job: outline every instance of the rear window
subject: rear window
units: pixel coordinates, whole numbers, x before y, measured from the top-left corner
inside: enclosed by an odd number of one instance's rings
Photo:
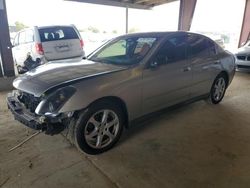
[[[71,27],[52,27],[50,28],[45,28],[39,29],[39,33],[41,41],[42,42],[52,41],[61,40],[73,39],[77,39],[79,38],[75,30]]]

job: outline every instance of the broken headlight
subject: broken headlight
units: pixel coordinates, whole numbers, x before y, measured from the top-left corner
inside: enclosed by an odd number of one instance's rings
[[[46,97],[45,98],[45,99],[41,101],[36,109],[36,114],[54,113],[57,113],[62,107],[76,91],[76,89],[75,88],[71,86],[66,86],[68,87],[61,88],[57,90],[51,94]]]

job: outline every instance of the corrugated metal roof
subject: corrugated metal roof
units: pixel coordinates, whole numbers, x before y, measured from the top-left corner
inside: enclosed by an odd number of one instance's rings
[[[178,1],[176,0],[65,0],[68,1],[72,1],[86,3],[97,4],[106,5],[122,7],[125,7],[139,9],[151,9],[152,7],[168,3],[175,1]]]

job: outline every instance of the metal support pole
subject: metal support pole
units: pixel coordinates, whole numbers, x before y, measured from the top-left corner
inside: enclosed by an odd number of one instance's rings
[[[240,47],[242,43],[247,42],[250,38],[249,39],[250,35],[250,0],[246,0],[245,8],[244,13],[242,24],[241,32],[240,34],[240,38],[239,42],[238,47]]]
[[[128,7],[126,7],[126,35],[128,32]]]
[[[0,34],[0,57],[1,55],[0,62],[1,70],[4,70],[2,71],[1,71],[3,75],[1,76],[5,76],[10,77],[15,75],[14,70],[14,66],[12,54],[12,46],[10,41],[9,28],[7,17],[6,5],[5,0],[0,0],[0,27],[1,25]]]
[[[196,5],[197,0],[180,0],[179,19],[178,28],[178,30],[180,30],[189,31],[191,27],[193,17]]]

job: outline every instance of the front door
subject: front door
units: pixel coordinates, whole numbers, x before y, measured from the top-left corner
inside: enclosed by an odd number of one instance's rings
[[[159,48],[155,54],[146,67],[143,73],[143,114],[149,113],[162,108],[173,105],[180,102],[188,99],[189,95],[189,89],[192,82],[192,73],[191,68],[187,60],[186,55],[186,34],[178,34],[178,36],[174,36],[166,40]]]

